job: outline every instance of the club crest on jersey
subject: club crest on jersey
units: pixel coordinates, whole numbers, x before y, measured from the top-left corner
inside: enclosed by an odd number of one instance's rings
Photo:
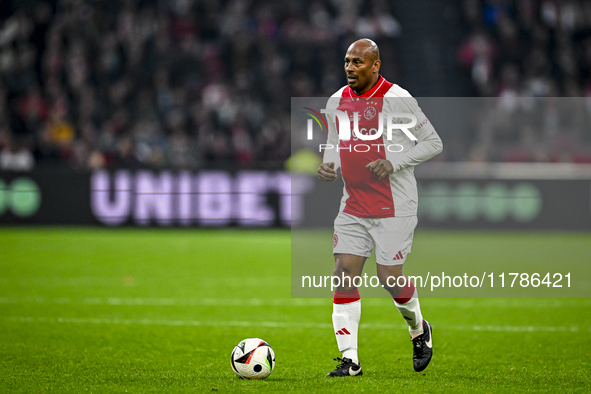
[[[368,106],[364,111],[363,114],[365,118],[365,119],[370,120],[374,118],[376,116],[377,112],[376,108],[372,106]]]
[[[338,235],[335,233],[333,237],[333,248],[335,248],[337,246],[338,242]]]

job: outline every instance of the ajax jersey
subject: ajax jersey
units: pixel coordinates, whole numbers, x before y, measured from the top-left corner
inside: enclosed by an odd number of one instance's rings
[[[324,163],[335,162],[335,169],[340,168],[344,183],[344,188],[340,211],[363,218],[403,217],[416,215],[418,200],[416,182],[413,169],[415,165],[427,160],[441,152],[442,148],[441,140],[415,100],[407,91],[380,76],[374,88],[360,96],[356,95],[348,86],[343,87],[328,100],[327,110],[337,110],[347,114],[351,133],[350,140],[339,139],[339,117],[329,111],[326,115],[328,127],[327,147],[324,151]],[[389,160],[394,168],[394,173],[381,180],[365,166],[379,159]],[[386,118],[393,123],[401,124],[414,122],[408,114],[414,115],[416,122],[413,127],[409,127],[405,130],[413,134],[414,140],[401,129],[393,129],[390,139],[387,132]],[[366,136],[377,135],[381,123],[382,135],[374,139],[362,139],[357,137],[353,131],[356,124],[360,134]]]

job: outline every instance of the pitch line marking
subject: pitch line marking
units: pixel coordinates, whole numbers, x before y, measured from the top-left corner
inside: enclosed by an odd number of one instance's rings
[[[123,276],[118,277],[33,277],[11,278],[0,278],[0,284],[5,284],[27,286],[34,285],[38,286],[67,287],[93,286],[98,287],[127,287],[123,280]],[[227,277],[225,278],[211,278],[199,281],[199,286],[204,287],[226,286],[237,287],[256,287],[260,286],[261,278],[251,278]],[[289,278],[281,277],[265,277],[267,287],[278,287],[289,284]],[[136,278],[144,284],[156,283],[158,281],[142,278]]]
[[[0,304],[51,304],[74,305],[101,305],[124,306],[193,306],[197,307],[220,306],[332,306],[332,298],[249,298],[245,299],[229,298],[172,298],[114,297],[87,297],[75,298],[59,297],[55,298],[45,297],[0,297]],[[524,308],[559,308],[572,306],[579,307],[591,307],[591,299],[565,299],[557,298],[545,300],[524,298],[518,304],[512,298],[479,298],[463,299],[433,298],[423,297],[430,302],[440,307],[465,308],[481,307]],[[365,298],[363,302],[365,307],[383,307],[384,302],[388,302],[389,298]]]
[[[0,297],[0,304],[53,304],[94,305],[135,306],[324,306],[328,305],[332,306],[332,299],[318,299],[314,298],[306,299],[292,299],[288,298],[268,299],[255,298],[245,299],[205,298],[120,298],[116,297],[98,298],[57,298],[35,297]]]
[[[30,323],[94,324],[117,325],[148,325],[181,326],[226,327],[256,327],[279,328],[291,328],[332,329],[334,325],[327,323],[309,323],[299,322],[295,327],[293,322],[249,321],[213,321],[179,320],[135,319],[78,318],[59,317],[55,318],[39,317],[13,317],[3,319],[4,321]],[[506,326],[484,325],[460,326],[440,326],[442,330],[453,331],[474,331],[497,332],[514,332],[518,333],[529,332],[578,332],[582,330],[577,326],[566,327],[564,326]],[[361,329],[378,330],[387,330],[395,328],[396,324],[385,324],[363,323],[359,325]],[[588,327],[586,331],[591,333],[591,327]]]

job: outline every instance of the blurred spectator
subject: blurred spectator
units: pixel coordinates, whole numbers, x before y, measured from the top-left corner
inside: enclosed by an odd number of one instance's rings
[[[460,49],[460,63],[465,66],[470,68],[471,76],[479,94],[485,96],[490,95],[493,88],[493,82],[494,62],[497,54],[495,44],[486,31],[479,29],[471,34],[462,45]]]
[[[31,152],[23,141],[17,142],[9,137],[5,137],[3,143],[0,143],[1,148],[0,151],[0,170],[11,171],[29,171],[33,169],[35,163],[34,158]]]

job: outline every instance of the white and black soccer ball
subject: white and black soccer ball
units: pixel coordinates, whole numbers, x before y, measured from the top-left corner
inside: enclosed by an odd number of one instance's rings
[[[231,365],[233,370],[239,377],[249,379],[263,379],[269,376],[274,369],[275,361],[275,355],[273,350],[267,342],[259,338],[249,338],[241,341],[234,349],[231,356]]]

